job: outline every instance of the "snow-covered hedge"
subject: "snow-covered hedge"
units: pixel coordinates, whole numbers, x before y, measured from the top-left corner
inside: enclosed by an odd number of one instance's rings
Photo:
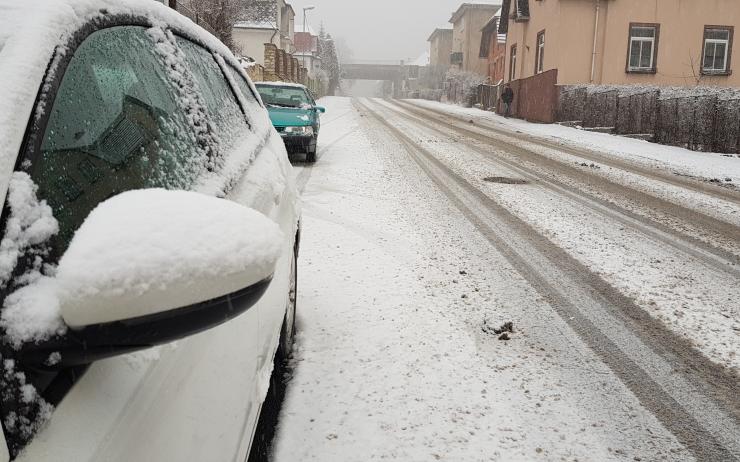
[[[710,87],[690,87],[686,88],[625,85],[569,85],[560,87],[558,121],[578,121],[583,127],[609,127],[619,134],[639,134],[652,135],[656,142],[685,147],[695,150],[731,153],[740,152],[740,94],[739,89]]]

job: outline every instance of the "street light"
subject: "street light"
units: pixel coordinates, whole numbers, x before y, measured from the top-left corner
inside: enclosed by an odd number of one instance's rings
[[[315,9],[315,5],[309,5],[303,8],[303,34],[307,34],[306,12]],[[306,50],[302,50],[302,57],[303,67],[305,70],[306,66],[305,59]],[[311,47],[310,40],[312,35],[308,34],[309,40],[309,50]]]

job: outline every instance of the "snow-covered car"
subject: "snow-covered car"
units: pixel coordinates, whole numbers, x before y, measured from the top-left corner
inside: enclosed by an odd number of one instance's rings
[[[285,148],[247,75],[226,46],[184,16],[153,0],[0,0],[0,193],[5,200],[0,223],[1,344],[0,407],[2,426],[0,461],[243,461],[257,443],[253,435],[270,385],[274,362],[287,356],[293,336],[299,223],[298,201]]]
[[[289,152],[302,152],[306,154],[306,161],[312,163],[316,161],[317,142],[320,129],[320,113],[325,113],[325,108],[317,105],[308,88],[300,84],[281,82],[257,82],[256,87],[261,96],[262,100],[267,106],[271,121],[283,140]]]

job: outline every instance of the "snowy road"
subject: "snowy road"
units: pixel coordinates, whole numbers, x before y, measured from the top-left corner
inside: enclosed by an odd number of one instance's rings
[[[427,103],[329,98],[316,166],[296,165],[297,181],[304,194],[303,233],[299,271],[298,330],[294,371],[280,420],[273,460],[360,461],[383,459],[403,461],[567,460],[740,460],[740,409],[738,381],[740,361],[740,192],[698,180],[632,158],[541,138],[496,118]],[[506,341],[493,330],[508,322],[514,323]],[[732,177],[734,164],[722,164],[719,169]]]

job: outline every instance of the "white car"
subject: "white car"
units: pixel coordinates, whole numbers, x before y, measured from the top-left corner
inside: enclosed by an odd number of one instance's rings
[[[5,199],[0,222],[0,322],[2,345],[0,461],[245,461],[253,445],[254,433],[271,381],[274,361],[286,358],[293,338],[299,223],[298,200],[286,151],[252,83],[226,46],[189,20],[154,0],[0,0],[0,194]]]

